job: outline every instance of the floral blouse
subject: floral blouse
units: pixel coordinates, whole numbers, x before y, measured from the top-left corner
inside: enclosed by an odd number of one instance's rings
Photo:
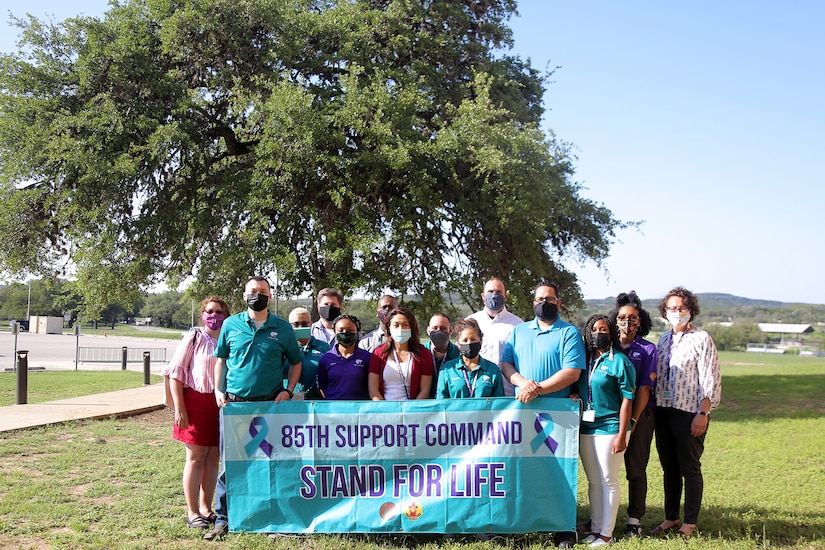
[[[656,396],[656,406],[661,407],[670,407],[692,413],[699,413],[701,401],[706,398],[710,400],[710,410],[714,410],[721,402],[721,376],[717,351],[715,345],[707,332],[691,326],[683,332],[675,335],[671,329],[661,335],[658,345],[658,354]]]

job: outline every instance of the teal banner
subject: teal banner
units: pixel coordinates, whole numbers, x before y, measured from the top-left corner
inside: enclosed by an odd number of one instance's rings
[[[579,401],[538,398],[526,405],[509,398],[371,402],[308,401],[230,403],[223,411],[229,525],[231,531],[297,533],[502,533],[575,531],[578,458]]]

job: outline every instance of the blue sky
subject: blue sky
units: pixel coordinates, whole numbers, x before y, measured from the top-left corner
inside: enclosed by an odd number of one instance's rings
[[[620,220],[644,221],[640,229],[621,231],[601,270],[591,262],[581,265],[570,259],[567,266],[578,274],[586,298],[602,298],[633,289],[644,299],[661,296],[678,284],[697,292],[722,292],[753,298],[825,304],[823,229],[825,202],[823,135],[825,128],[825,2],[739,0],[686,2],[582,0],[532,0],[519,2],[520,17],[511,20],[515,41],[514,53],[531,60],[535,68],[558,67],[547,88],[543,126],[574,146],[581,195],[609,207]],[[80,0],[71,3],[29,0],[24,4],[0,0],[0,13],[54,14],[58,20],[79,13],[100,16],[108,8],[104,0]],[[14,33],[0,30],[0,52],[14,50]]]

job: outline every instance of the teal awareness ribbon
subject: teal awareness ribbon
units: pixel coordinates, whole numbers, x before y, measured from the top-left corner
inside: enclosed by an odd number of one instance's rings
[[[244,446],[248,458],[251,457],[259,446],[264,453],[270,458],[273,450],[272,446],[266,439],[269,430],[266,422],[263,417],[259,416],[252,419],[248,430],[253,439]]]
[[[559,444],[550,435],[552,432],[554,426],[551,415],[548,413],[538,413],[534,424],[534,428],[538,434],[531,442],[531,448],[534,454],[544,443],[550,450],[554,455]]]

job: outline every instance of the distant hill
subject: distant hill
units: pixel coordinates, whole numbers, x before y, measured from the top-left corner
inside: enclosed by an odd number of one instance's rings
[[[701,312],[697,322],[704,323],[715,321],[730,321],[744,323],[776,322],[793,323],[807,323],[812,324],[825,323],[825,305],[793,303],[768,300],[752,299],[724,293],[697,293]],[[601,299],[585,299],[586,307],[577,316],[585,319],[593,313],[609,312],[613,306],[615,297]],[[643,306],[654,318],[659,316],[657,310],[660,298],[650,300],[643,300]]]

